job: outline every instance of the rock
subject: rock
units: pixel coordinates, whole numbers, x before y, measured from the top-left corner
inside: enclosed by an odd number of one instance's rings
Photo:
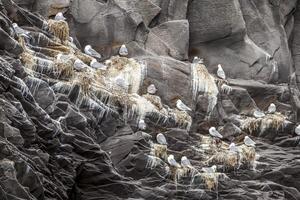
[[[23,146],[24,142],[24,140],[21,135],[19,130],[18,129],[11,126],[5,122],[0,122],[0,136],[4,138],[5,138],[16,146],[21,147],[19,146]]]
[[[185,60],[188,58],[189,36],[189,24],[187,20],[175,20],[173,21],[169,21],[161,24],[151,29],[148,39],[146,43],[146,49],[150,51],[154,52],[159,55],[169,55],[174,58],[178,60]],[[158,48],[162,45],[163,48]]]

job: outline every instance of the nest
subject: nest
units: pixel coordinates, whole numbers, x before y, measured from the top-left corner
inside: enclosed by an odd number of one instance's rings
[[[187,112],[178,110],[179,109],[174,109],[175,119],[175,120],[179,125],[183,126],[187,126],[187,129],[189,129],[192,123],[192,119],[190,115]]]
[[[162,101],[161,103],[161,98],[159,96],[148,94],[143,95],[144,99],[145,98],[158,108],[158,110],[162,110],[163,108]]]
[[[86,64],[89,65],[90,65],[90,62],[94,59],[92,57],[87,55],[83,53],[79,50],[78,50],[76,51],[75,52],[75,56],[77,57]]]
[[[240,157],[241,155],[240,161],[242,164],[249,165],[254,165],[254,164],[256,157],[256,153],[255,148],[246,146],[247,145],[243,145],[239,148],[241,149]]]
[[[59,78],[64,79],[69,79],[74,76],[73,62],[70,60],[69,60],[65,62],[60,61],[56,60],[55,63],[55,65],[57,69],[58,72],[59,70]]]
[[[154,144],[152,149],[152,153],[150,153],[156,157],[161,158],[161,159],[166,161],[167,159],[167,145]]]
[[[244,121],[241,128],[245,131],[250,132],[248,133],[252,134],[256,132],[262,133],[263,132],[267,129],[275,129],[276,131],[283,127],[284,125],[285,120],[285,116],[279,113],[274,113],[276,114],[269,114],[262,118],[257,118],[259,119],[253,118],[249,118]]]
[[[92,88],[93,76],[92,78],[91,74],[87,73],[78,73],[76,79],[77,84],[79,84],[82,92],[85,94],[83,95],[88,95],[90,91],[91,86]]]
[[[21,61],[24,65],[26,67],[30,69],[33,69],[36,65],[37,61],[35,57],[27,51],[25,51],[20,55],[20,59]]]
[[[65,41],[69,39],[69,26],[67,22],[65,21],[59,20],[61,21],[51,20],[52,19],[48,20],[49,30],[52,33],[58,38],[62,41]]]
[[[223,152],[219,152],[214,155],[209,159],[208,163],[218,164],[223,165],[227,168],[233,168],[238,166],[239,164],[238,154],[236,153],[231,153],[227,151],[221,151]]]

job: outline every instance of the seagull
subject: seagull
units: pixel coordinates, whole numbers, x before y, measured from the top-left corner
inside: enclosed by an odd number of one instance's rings
[[[99,62],[95,59],[93,59],[90,64],[91,67],[95,69],[106,70],[107,68],[107,66],[102,64],[102,63]]]
[[[192,111],[192,109],[187,106],[179,99],[178,99],[176,103],[176,107],[180,110],[183,111]]]
[[[24,35],[28,37],[27,35],[29,32],[30,31],[26,31],[20,27],[19,27],[17,23],[13,23],[12,25],[14,30],[17,35]]]
[[[271,103],[268,108],[268,113],[270,114],[274,114],[276,111],[276,105],[273,103]]]
[[[171,154],[171,155],[168,156],[167,160],[170,165],[174,167],[180,167],[180,166],[177,162],[174,157],[175,156]]]
[[[126,46],[125,45],[124,43],[120,48],[119,51],[119,55],[122,56],[127,56],[128,54],[128,50]]]
[[[220,78],[225,80],[226,78],[225,73],[221,65],[222,64],[218,64],[217,76]]]
[[[146,130],[147,125],[146,125],[145,121],[141,119],[140,121],[139,119],[138,128],[141,130]]]
[[[300,125],[298,125],[295,129],[295,131],[296,135],[300,136]]]
[[[149,94],[155,94],[157,90],[154,84],[152,84],[148,86],[147,91]]]
[[[214,165],[211,167],[202,167],[202,169],[201,170],[206,173],[215,173],[217,169],[217,167],[218,166]]]
[[[202,59],[197,56],[196,55],[193,59],[193,63],[194,63],[198,64],[203,63],[203,59]]]
[[[55,17],[54,20],[59,21],[65,21],[66,19],[63,14],[62,12],[58,12]]]
[[[83,70],[88,68],[88,65],[87,65],[82,61],[80,59],[76,59],[74,63],[74,69],[78,70],[79,71]]]
[[[86,45],[84,49],[85,54],[86,54],[92,57],[99,59],[101,59],[102,55],[101,57],[101,54],[100,54],[95,50],[90,46],[92,45]]]
[[[56,58],[57,58],[57,60],[61,61],[65,61],[70,59],[69,55],[64,54],[60,53],[59,53]]]
[[[244,140],[244,144],[247,146],[250,146],[255,147],[256,143],[250,138],[251,137],[245,136]]]
[[[255,118],[262,118],[266,115],[261,111],[255,110],[253,114]]]
[[[156,139],[159,144],[163,145],[167,145],[168,144],[165,137],[162,133],[158,133],[160,134],[157,134]]]
[[[229,146],[229,148],[230,152],[234,152],[235,153],[239,152],[239,150],[237,146],[236,147],[235,143],[231,143]]]
[[[217,131],[215,127],[211,127],[209,130],[209,134],[214,137],[219,138],[223,138],[223,136]]]
[[[192,166],[189,160],[186,156],[183,156],[181,159],[181,166],[186,167],[192,167]]]

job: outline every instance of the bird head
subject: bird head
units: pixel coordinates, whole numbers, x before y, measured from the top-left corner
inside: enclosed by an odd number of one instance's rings
[[[216,129],[215,127],[212,127],[208,130],[213,131],[217,130]]]
[[[89,64],[91,65],[93,65],[98,62],[97,61],[96,59],[92,59],[91,63]]]
[[[91,45],[86,45],[85,48],[85,50],[90,50],[91,49]]]
[[[73,37],[70,36],[69,39],[69,40],[72,44],[74,41]]]
[[[217,166],[215,165],[214,164],[211,168],[215,171],[217,170]]]
[[[218,69],[222,69],[222,68],[221,64],[218,64]]]
[[[251,139],[247,136],[246,135],[244,139]]]
[[[169,159],[174,159],[174,155],[170,154],[169,157]]]
[[[18,24],[16,23],[14,23],[12,24],[13,28],[17,28],[18,26]]]
[[[126,45],[124,44],[120,46],[122,47],[120,48],[126,48]]]
[[[154,94],[154,92],[155,94],[157,90],[154,84],[150,84],[152,85],[149,85],[147,89],[148,93]]]
[[[231,149],[231,147],[235,147],[236,146],[235,143],[231,143],[229,146]]]
[[[187,160],[187,157],[186,156],[182,156],[181,161],[183,161]]]
[[[270,106],[275,107],[275,104],[273,103],[271,103]]]

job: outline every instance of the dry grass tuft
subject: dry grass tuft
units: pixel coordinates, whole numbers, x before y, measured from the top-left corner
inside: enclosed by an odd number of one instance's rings
[[[51,33],[52,33],[63,42],[69,39],[69,28],[68,23],[64,21],[62,21],[50,20],[52,19],[48,20],[49,29]]]

